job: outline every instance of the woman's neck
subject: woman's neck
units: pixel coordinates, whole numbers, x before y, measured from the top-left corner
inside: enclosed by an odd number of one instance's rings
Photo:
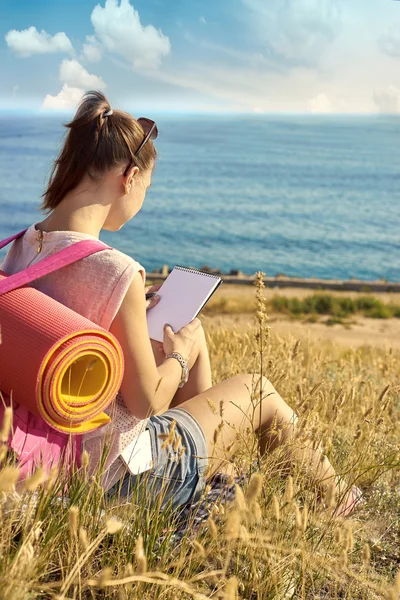
[[[59,214],[59,210],[55,209],[50,215],[41,222],[36,225],[41,230],[46,232],[55,231],[75,231],[81,233],[85,233],[99,238],[101,227],[96,220],[91,219],[89,215],[80,215],[75,213],[68,215]]]
[[[59,204],[38,226],[43,231],[74,231],[87,234],[98,237],[107,217],[110,207],[110,202],[106,200],[100,189],[94,190],[82,185],[81,189],[77,188],[68,193]]]

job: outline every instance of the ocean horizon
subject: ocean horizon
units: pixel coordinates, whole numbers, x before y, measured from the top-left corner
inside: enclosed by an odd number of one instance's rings
[[[261,269],[270,277],[279,274],[304,278],[377,280],[400,281],[400,164],[398,149],[400,134],[400,118],[395,116],[335,115],[324,116],[239,114],[234,115],[183,114],[161,114],[156,117],[160,135],[155,144],[159,154],[152,184],[140,213],[117,233],[102,232],[101,239],[135,258],[150,272],[163,266],[179,264],[200,268],[205,265],[226,272],[238,269],[249,275]],[[8,111],[0,113],[0,234],[2,239],[42,219],[38,206],[52,163],[60,147],[66,115],[18,114]]]

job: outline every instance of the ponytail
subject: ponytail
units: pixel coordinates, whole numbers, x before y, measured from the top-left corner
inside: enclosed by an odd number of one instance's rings
[[[145,171],[150,168],[156,157],[156,152],[153,144],[150,139],[136,158],[134,154],[143,139],[143,130],[139,123],[128,113],[117,110],[112,110],[107,99],[100,91],[90,91],[84,95],[73,120],[65,126],[69,129],[63,146],[53,165],[46,190],[43,195],[43,199],[41,208],[46,211],[52,211],[70,191],[77,187],[87,172],[93,177],[101,176],[115,166],[130,162],[134,166],[138,166],[140,170]]]

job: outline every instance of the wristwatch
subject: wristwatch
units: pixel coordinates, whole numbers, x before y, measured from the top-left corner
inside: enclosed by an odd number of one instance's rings
[[[172,358],[176,359],[180,364],[182,368],[182,374],[180,382],[178,386],[178,388],[182,388],[188,380],[189,376],[189,370],[186,362],[182,355],[177,352],[173,352],[171,353],[165,357],[165,360]]]

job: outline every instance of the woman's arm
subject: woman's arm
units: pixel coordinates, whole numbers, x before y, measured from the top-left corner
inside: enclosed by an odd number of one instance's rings
[[[121,345],[124,354],[125,368],[123,380],[120,390],[125,404],[130,411],[139,418],[144,418],[167,410],[178,388],[182,372],[181,364],[175,359],[168,359],[157,368],[149,337],[146,318],[146,308],[144,284],[141,275],[137,273],[126,294],[119,310],[110,328],[110,332],[117,338]],[[167,354],[173,351],[180,352],[187,361],[196,343],[195,331],[201,323],[197,320],[175,334],[165,335],[164,346]]]

